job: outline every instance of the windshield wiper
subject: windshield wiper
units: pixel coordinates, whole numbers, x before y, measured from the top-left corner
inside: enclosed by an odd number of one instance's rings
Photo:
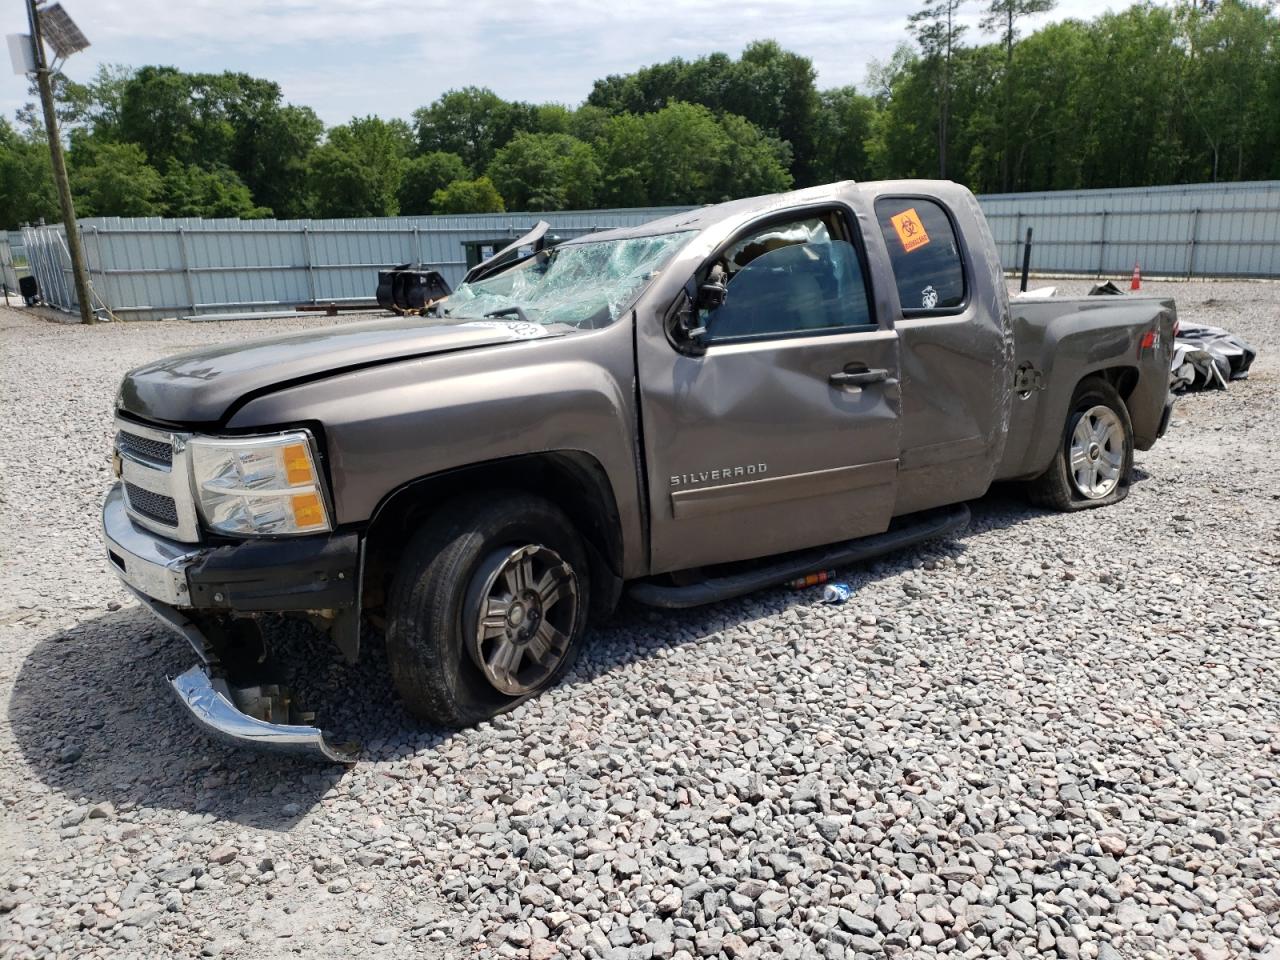
[[[515,316],[522,322],[528,323],[532,322],[524,310],[519,306],[513,306],[488,312],[483,315],[486,318],[495,318],[507,316]]]

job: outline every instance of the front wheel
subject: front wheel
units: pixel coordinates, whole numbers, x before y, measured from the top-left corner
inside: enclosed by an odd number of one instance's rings
[[[494,493],[445,503],[412,540],[400,562],[389,599],[387,645],[392,680],[410,712],[430,724],[451,727],[465,726],[496,716],[554,684],[575,658],[586,627],[589,593],[586,555],[575,530],[565,514],[545,499],[521,493]]]
[[[1044,474],[1029,483],[1027,492],[1034,503],[1057,510],[1070,511],[1102,506],[1117,502],[1127,496],[1134,449],[1132,425],[1124,402],[1111,384],[1099,378],[1088,378],[1078,386],[1072,401],[1060,444],[1052,462]]]

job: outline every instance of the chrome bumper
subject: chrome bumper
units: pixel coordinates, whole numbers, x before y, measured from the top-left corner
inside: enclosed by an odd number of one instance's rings
[[[179,700],[189,711],[199,725],[212,734],[238,745],[248,745],[267,751],[306,755],[334,762],[353,763],[358,758],[355,750],[349,747],[331,744],[320,729],[310,726],[269,723],[246,715],[232,703],[225,683],[211,678],[204,668],[197,665],[170,681]]]
[[[179,700],[203,729],[238,745],[344,763],[356,761],[355,749],[331,744],[322,730],[312,726],[269,723],[244,713],[233,704],[227,684],[209,673],[217,669],[217,658],[200,628],[179,608],[191,606],[186,568],[203,556],[203,549],[171,541],[138,527],[127,514],[122,486],[118,482],[109,491],[103,507],[103,534],[110,568],[157,618],[188,641],[203,662],[170,681]]]
[[[136,525],[128,513],[122,484],[118,482],[110,488],[104,503],[102,519],[103,536],[111,569],[134,591],[173,606],[190,605],[186,568],[200,557],[203,551],[193,545],[169,540]]]

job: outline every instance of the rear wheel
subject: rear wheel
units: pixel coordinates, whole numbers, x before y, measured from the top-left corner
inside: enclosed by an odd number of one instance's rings
[[[589,596],[586,556],[575,529],[560,510],[544,499],[520,493],[495,493],[448,502],[414,537],[401,560],[389,598],[387,648],[393,682],[410,712],[431,724],[453,727],[468,725],[496,716],[554,684],[576,657],[586,625]]]
[[[1053,460],[1046,472],[1028,484],[1029,497],[1037,504],[1059,510],[1071,511],[1116,503],[1127,495],[1133,455],[1133,432],[1127,409],[1122,399],[1111,384],[1099,378],[1088,378],[1078,386],[1072,401],[1062,437]]]

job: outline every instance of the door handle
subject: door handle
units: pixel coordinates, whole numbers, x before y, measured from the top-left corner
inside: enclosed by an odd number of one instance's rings
[[[877,368],[849,371],[842,371],[831,374],[828,381],[833,385],[844,387],[849,386],[862,386],[887,381],[889,377],[889,370]]]

